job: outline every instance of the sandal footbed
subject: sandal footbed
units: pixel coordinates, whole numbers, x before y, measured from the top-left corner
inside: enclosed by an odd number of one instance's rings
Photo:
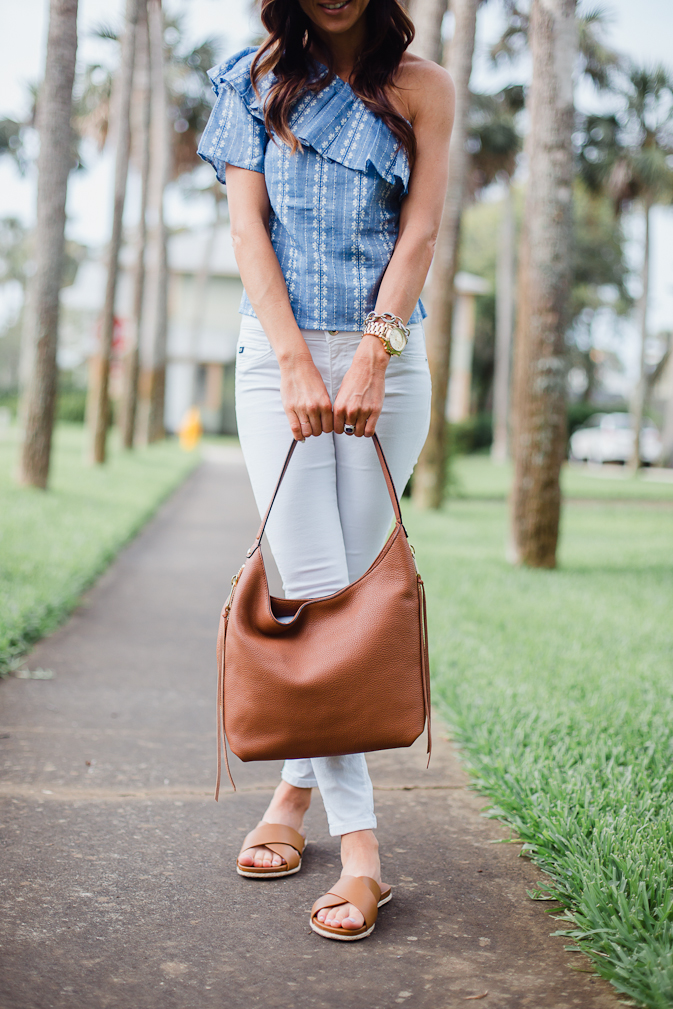
[[[281,866],[274,866],[266,868],[262,867],[258,868],[253,866],[242,866],[237,859],[236,866],[236,870],[239,875],[251,878],[267,877],[268,878],[278,878],[289,875],[296,874],[301,869],[302,861],[295,867],[290,869],[282,867],[287,864],[282,862]]]

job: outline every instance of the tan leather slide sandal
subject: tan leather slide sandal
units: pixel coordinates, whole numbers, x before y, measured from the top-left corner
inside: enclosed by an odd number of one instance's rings
[[[392,899],[392,889],[388,886],[380,887],[372,878],[364,876],[342,876],[337,883],[330,891],[315,902],[311,910],[310,926],[315,932],[327,938],[343,941],[353,941],[365,938],[373,932],[378,914],[378,908]],[[364,924],[360,929],[334,928],[317,920],[317,913],[324,908],[333,908],[346,903],[354,905],[366,919]]]
[[[284,864],[265,867],[247,866],[241,865],[237,859],[236,870],[239,875],[250,878],[278,878],[294,874],[301,869],[302,855],[307,843],[305,838],[294,829],[286,825],[263,823],[251,831],[244,840],[239,854],[250,847],[266,847],[284,860]]]

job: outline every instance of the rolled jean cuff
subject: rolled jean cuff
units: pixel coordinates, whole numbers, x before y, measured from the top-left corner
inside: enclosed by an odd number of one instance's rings
[[[357,821],[345,822],[337,823],[329,822],[329,830],[330,836],[339,836],[356,831],[369,829],[375,830],[377,826],[377,817],[373,814],[370,816]]]
[[[318,783],[315,777],[309,777],[297,775],[293,775],[291,771],[289,771],[285,768],[282,769],[281,776],[282,780],[295,787],[302,788],[309,788],[318,787]]]

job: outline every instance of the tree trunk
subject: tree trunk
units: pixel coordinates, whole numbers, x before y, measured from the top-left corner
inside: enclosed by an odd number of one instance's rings
[[[415,38],[408,51],[418,56],[438,63],[442,62],[442,36],[441,32],[443,19],[447,9],[447,0],[409,0],[408,9],[416,30]]]
[[[164,193],[170,174],[170,157],[163,43],[163,17],[161,0],[148,0],[148,13],[151,87],[152,91],[151,146],[152,151],[148,197],[148,215],[150,222],[148,245],[146,288],[146,321],[140,347],[140,361],[138,431],[140,441],[147,444],[160,439],[165,435],[163,419],[164,414],[167,322],[167,290],[168,276],[166,238],[164,215]]]
[[[52,436],[57,389],[57,351],[59,316],[59,297],[62,280],[67,182],[72,163],[71,126],[72,95],[77,47],[77,20],[78,0],[51,0],[45,74],[38,101],[38,126],[40,141],[38,164],[37,220],[35,248],[36,268],[30,296],[32,325],[25,335],[30,344],[30,371],[23,414],[25,424],[19,478],[22,483],[45,489],[48,482]]]
[[[114,315],[119,266],[119,256],[122,239],[123,216],[126,193],[130,151],[130,116],[138,9],[138,0],[127,0],[124,32],[121,44],[121,59],[116,85],[116,150],[112,231],[108,253],[106,292],[100,323],[99,345],[90,369],[87,415],[91,436],[91,461],[102,465],[106,459],[106,445],[110,411],[109,392],[109,379],[114,330]]]
[[[493,399],[493,440],[490,457],[497,462],[505,462],[509,453],[509,433],[508,429],[511,362],[511,349],[514,313],[514,212],[511,180],[507,179],[497,254],[496,273],[496,330]]]
[[[662,436],[662,453],[661,464],[666,467],[673,467],[673,349],[667,365],[668,383],[668,393],[664,409],[664,420]]]
[[[650,276],[650,215],[651,205],[646,201],[644,207],[644,219],[645,227],[643,261],[641,273],[642,290],[639,307],[640,363],[639,377],[634,396],[633,403],[634,444],[629,465],[630,470],[636,473],[640,466],[641,461],[640,452],[640,442],[647,389],[647,380],[645,364],[645,360],[647,333],[647,322]]]
[[[573,71],[577,48],[575,0],[532,0],[529,38],[533,65],[529,104],[530,130],[527,143],[529,173],[520,260],[515,356],[515,420],[513,446],[515,473],[511,504],[512,529],[511,560],[533,567],[554,568],[560,516],[560,469],[565,453],[566,431],[564,349],[571,279],[572,206],[573,159],[571,138],[573,127]]]
[[[122,407],[120,417],[120,429],[124,448],[133,449],[136,422],[139,372],[139,352],[142,327],[145,280],[145,261],[147,238],[147,211],[150,156],[150,131],[151,99],[147,10],[147,0],[140,0],[139,5],[137,33],[135,75],[136,84],[135,97],[138,103],[139,115],[136,131],[140,164],[141,194],[135,262],[133,275],[132,316],[130,321],[129,340],[124,361]]]
[[[432,396],[430,430],[414,474],[413,498],[421,508],[440,507],[443,499],[446,473],[447,443],[446,405],[448,388],[455,273],[457,269],[461,221],[469,163],[465,142],[469,107],[469,82],[472,68],[478,0],[454,0],[455,32],[445,60],[446,67],[452,74],[456,90],[456,110],[449,155],[449,181],[432,269],[429,311],[426,333],[428,357],[432,380]]]

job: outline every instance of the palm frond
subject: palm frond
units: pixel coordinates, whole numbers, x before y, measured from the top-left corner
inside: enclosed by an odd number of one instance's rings
[[[119,31],[115,29],[109,24],[101,23],[92,28],[89,34],[90,37],[117,42],[119,41],[120,35]]]

